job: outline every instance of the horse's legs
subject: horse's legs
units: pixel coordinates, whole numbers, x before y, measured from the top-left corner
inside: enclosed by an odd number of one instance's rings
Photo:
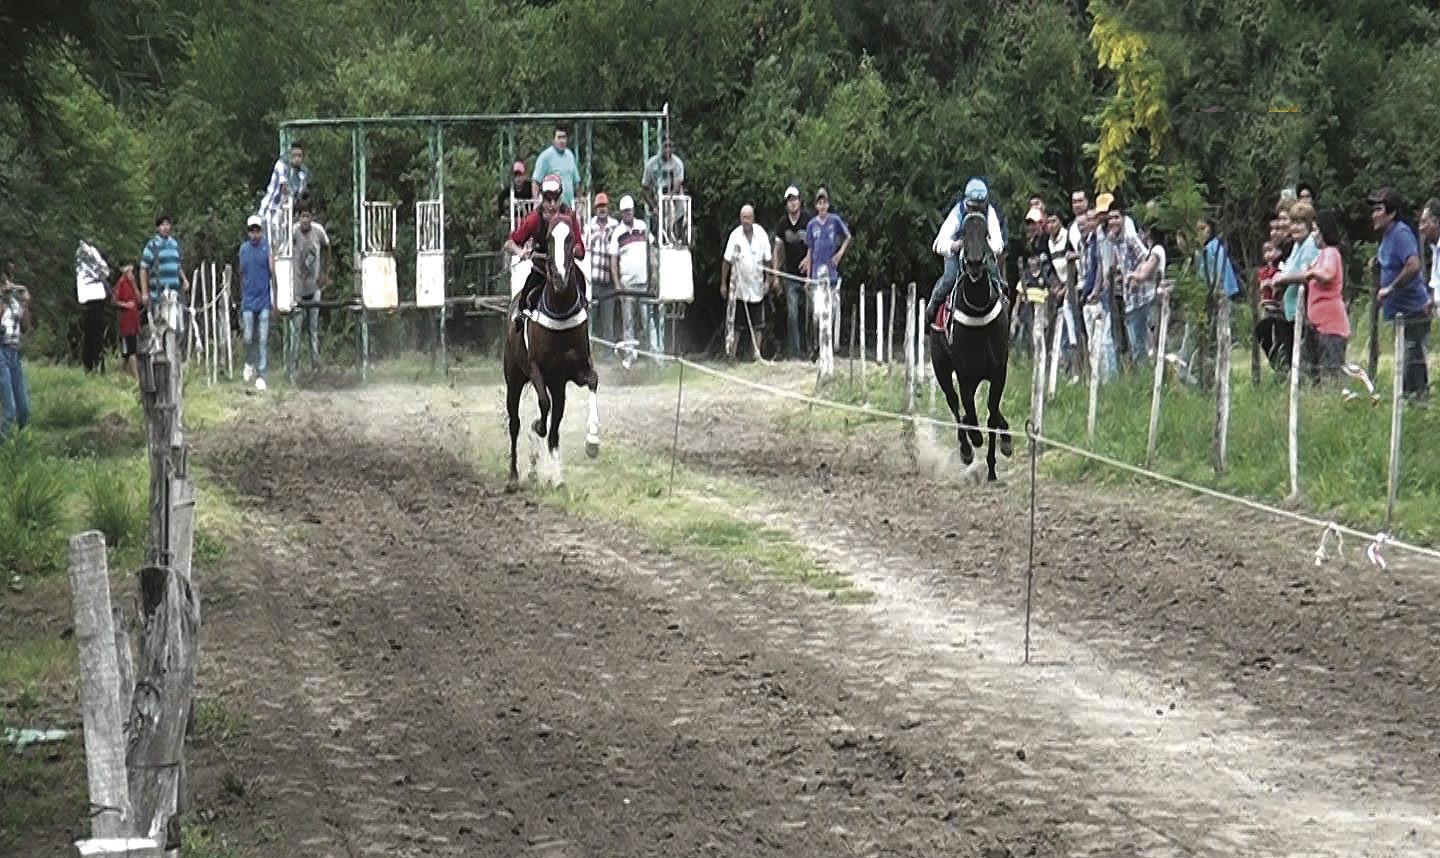
[[[979,383],[979,379],[966,379],[960,381],[959,386],[960,397],[964,406],[963,422],[969,435],[970,441],[976,447],[981,446],[985,440],[984,435],[979,428],[979,424],[975,400],[975,396]]]
[[[1001,412],[1001,404],[1007,378],[1007,367],[1001,364],[989,382],[987,395],[988,417],[988,427],[992,429],[1009,430],[1010,425]],[[1009,459],[1013,452],[1013,436],[1003,433],[998,440],[1000,453]],[[992,447],[996,441],[992,433]]]
[[[553,471],[552,485],[563,485],[563,471],[561,457],[559,450],[560,432],[565,406],[567,382],[562,381],[553,386],[550,390],[550,396],[553,410],[551,416],[548,439],[548,449],[552,459]]]
[[[588,457],[595,458],[599,454],[600,428],[597,394],[598,382],[598,376],[592,367],[586,380],[583,385],[589,389],[586,443],[586,452]]]
[[[539,367],[531,361],[529,373],[530,382],[537,394],[537,403],[539,407],[539,418],[533,423],[532,428],[536,435],[542,438],[546,436],[547,419],[550,410],[551,400]]]
[[[519,415],[519,406],[525,383],[524,379],[507,379],[506,404],[510,442],[510,468],[506,489],[507,493],[517,490],[519,477],[517,466],[517,444],[521,422]]]
[[[947,365],[942,365],[940,357],[944,352],[937,350],[932,364],[937,382],[957,423],[957,437],[962,462],[967,466],[973,462],[973,451],[966,430],[961,426],[963,422],[960,409],[960,405],[951,368]]]

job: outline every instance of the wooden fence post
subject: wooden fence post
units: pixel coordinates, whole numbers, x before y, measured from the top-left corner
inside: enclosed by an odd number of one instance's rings
[[[1378,365],[1380,353],[1379,326],[1381,302],[1378,296],[1378,291],[1380,287],[1380,273],[1377,260],[1373,269],[1374,288],[1370,294],[1369,319],[1369,336],[1368,371],[1370,379],[1376,379],[1378,372]]]
[[[1385,528],[1388,532],[1393,526],[1400,463],[1403,422],[1403,380],[1406,367],[1404,353],[1406,339],[1405,318],[1403,314],[1397,314],[1394,320],[1395,332],[1395,354],[1388,475],[1387,480],[1387,499]]]
[[[1031,411],[1035,434],[1043,434],[1044,428],[1045,386],[1047,371],[1047,330],[1048,316],[1047,309],[1048,295],[1039,302],[1032,302],[1032,348],[1033,364],[1031,400]]]
[[[862,402],[868,402],[868,385],[866,365],[866,319],[867,287],[863,282],[859,290],[859,298],[857,311],[860,333],[859,353],[860,367],[860,382],[862,389]]]
[[[1101,357],[1098,353],[1096,346],[1097,339],[1087,329],[1086,344],[1088,348],[1089,383],[1087,419],[1087,443],[1093,446],[1097,419],[1098,405],[1098,390],[1102,373],[1099,364]],[[1098,317],[1096,325],[1098,331],[1101,321]]]
[[[74,603],[75,636],[79,651],[80,690],[91,815],[91,835],[95,838],[118,838],[130,833],[132,814],[126,772],[126,745],[122,727],[131,702],[124,695],[124,684],[117,647],[103,534],[91,530],[69,539],[69,571]]]
[[[1302,335],[1306,309],[1307,291],[1306,284],[1302,282],[1298,286],[1297,308],[1293,326],[1293,339],[1291,353],[1288,434],[1288,458],[1290,485],[1289,499],[1293,501],[1298,500],[1300,495],[1298,479],[1298,425],[1299,389]]]
[[[894,361],[894,354],[893,343],[896,326],[895,322],[896,292],[896,286],[893,282],[890,286],[888,312],[885,318],[890,322],[885,331],[886,368],[887,378],[891,373],[891,366]]]
[[[1231,303],[1227,297],[1222,296],[1217,299],[1216,340],[1216,421],[1214,431],[1214,465],[1217,475],[1226,473],[1228,465],[1228,426],[1230,411]]]
[[[916,284],[912,281],[908,287],[905,318],[904,353],[905,368],[904,377],[905,390],[904,407],[905,413],[913,413],[915,401],[916,345],[915,330],[916,316],[915,312],[916,298]]]
[[[1145,464],[1147,468],[1153,467],[1156,449],[1161,397],[1166,361],[1166,351],[1168,327],[1170,319],[1170,289],[1163,288],[1158,292],[1161,302],[1152,390],[1152,398],[1148,428]]]

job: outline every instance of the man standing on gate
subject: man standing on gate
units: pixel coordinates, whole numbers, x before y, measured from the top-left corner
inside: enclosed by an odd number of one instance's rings
[[[801,361],[806,353],[804,339],[807,323],[807,302],[805,277],[800,268],[807,252],[806,237],[810,216],[803,208],[799,189],[792,184],[786,189],[784,197],[786,210],[775,233],[772,257],[781,274],[786,306],[789,357]]]
[[[583,192],[577,158],[572,150],[568,148],[568,131],[563,125],[556,125],[552,145],[541,152],[535,162],[533,176],[547,177],[553,174],[559,177],[561,184],[560,202],[567,208],[573,208],[577,190]]]
[[[293,341],[298,350],[302,329],[308,329],[309,337],[311,371],[319,369],[318,327],[322,285],[329,286],[333,278],[331,247],[328,235],[322,225],[314,222],[308,204],[302,202],[298,211],[299,222],[292,231],[292,273],[296,302],[291,324]]]
[[[242,286],[242,332],[245,349],[245,362],[242,375],[246,383],[254,378],[255,390],[266,391],[265,376],[268,364],[268,331],[273,303],[272,294],[274,279],[274,257],[269,243],[263,233],[263,221],[259,216],[251,215],[247,221],[247,239],[239,246],[238,255]]]
[[[275,162],[266,191],[262,198],[257,214],[268,224],[266,237],[271,246],[279,245],[283,239],[281,213],[287,204],[298,205],[308,186],[309,174],[304,165],[305,152],[302,142],[296,141],[291,144],[287,158],[281,157]]]
[[[616,220],[609,218],[608,194],[601,192],[596,195],[594,202],[594,214],[586,225],[584,239],[589,270],[589,290],[592,303],[591,314],[593,334],[599,338],[613,341],[618,339],[616,287],[612,275],[611,238],[618,225]]]
[[[658,203],[660,194],[679,195],[684,193],[685,169],[682,159],[674,153],[671,138],[667,135],[663,140],[661,151],[646,161],[642,177],[642,186],[651,210],[656,212],[668,245],[683,245],[685,241],[683,218],[684,211],[659,212]]]
[[[771,262],[772,254],[769,238],[762,227],[755,224],[753,207],[745,204],[740,211],[740,223],[729,235],[723,256],[720,290],[722,299],[727,299],[726,337],[725,341],[726,357],[734,359],[738,340],[735,328],[737,305],[741,305],[750,334],[755,359],[761,360],[760,340],[756,333],[757,324],[763,332],[762,304],[768,279],[772,290],[777,282],[773,276],[766,278],[764,269]]]

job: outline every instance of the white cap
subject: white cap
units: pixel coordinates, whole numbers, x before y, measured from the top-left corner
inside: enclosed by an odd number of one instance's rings
[[[262,219],[257,215],[252,215],[248,217],[246,224],[247,229],[251,227],[258,227],[263,225]]]
[[[794,197],[798,198],[801,196],[798,188],[794,185],[790,185],[785,191],[784,199],[788,201],[789,198]]]
[[[543,193],[558,193],[562,192],[562,183],[558,176],[552,174],[547,176],[543,179],[541,189]]]
[[[627,194],[621,197],[619,204],[619,211],[634,211],[634,202],[633,197]]]

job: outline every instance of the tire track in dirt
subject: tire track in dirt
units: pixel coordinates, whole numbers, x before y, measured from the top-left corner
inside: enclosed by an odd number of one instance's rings
[[[519,498],[503,498],[412,430],[402,443],[376,444],[350,437],[343,421],[270,415],[196,446],[214,470],[271,519],[306,523],[303,537],[256,525],[250,548],[207,587],[206,682],[219,686],[225,699],[261,701],[253,732],[224,756],[194,763],[253,778],[242,799],[225,804],[222,787],[203,790],[202,803],[215,808],[214,824],[264,854],[725,855],[1068,855],[1043,814],[1023,812],[974,785],[989,763],[960,757],[898,729],[829,662],[814,633],[828,617],[799,595],[778,589],[757,601],[701,570],[671,564],[612,529],[580,527]],[[253,634],[254,613],[268,611],[272,640]]]

